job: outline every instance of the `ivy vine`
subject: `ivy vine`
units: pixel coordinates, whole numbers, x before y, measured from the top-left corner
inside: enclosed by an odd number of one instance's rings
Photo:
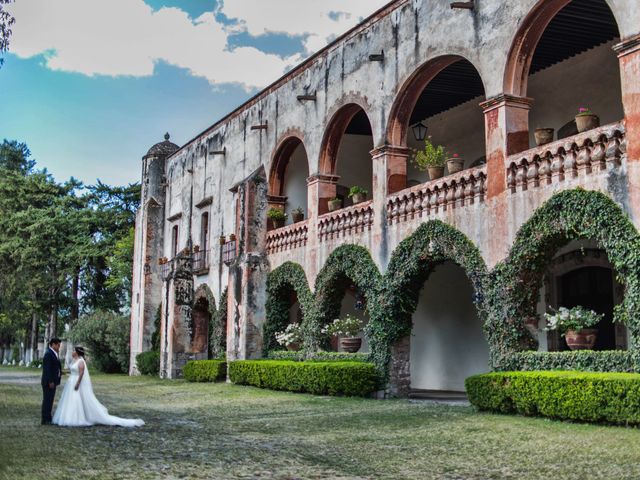
[[[225,288],[221,296],[218,308],[214,315],[212,316],[212,320],[210,323],[210,342],[209,346],[210,356],[213,359],[218,359],[225,358],[226,354],[227,336],[227,288]]]

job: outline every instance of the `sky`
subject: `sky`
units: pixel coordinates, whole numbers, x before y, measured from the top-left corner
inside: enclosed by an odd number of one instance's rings
[[[16,0],[7,8],[16,19],[4,65],[0,69],[0,139],[16,140],[27,143],[40,168],[46,167],[60,182],[72,176],[88,184],[97,180],[116,185],[139,181],[141,156],[168,131],[173,142],[182,145],[296,65],[385,4],[388,0]]]

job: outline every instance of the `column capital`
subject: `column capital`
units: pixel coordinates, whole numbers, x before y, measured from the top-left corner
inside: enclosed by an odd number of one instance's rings
[[[408,157],[411,151],[409,148],[404,146],[390,145],[385,144],[381,146],[377,147],[370,151],[370,155],[375,159],[376,158],[384,155],[403,156]]]
[[[288,197],[286,196],[272,195],[267,195],[267,202],[270,204],[281,205],[285,206]]]
[[[317,173],[312,175],[307,178],[307,186],[317,183],[324,183],[337,184],[338,180],[339,180],[340,176],[328,174]]]
[[[504,106],[529,110],[534,102],[532,98],[516,96],[503,93],[485,100],[479,104],[485,113]]]
[[[612,47],[614,51],[618,56],[619,58],[636,52],[640,50],[640,34],[627,38]]]

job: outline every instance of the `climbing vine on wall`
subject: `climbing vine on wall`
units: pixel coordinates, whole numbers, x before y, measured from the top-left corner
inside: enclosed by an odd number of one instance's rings
[[[227,316],[227,289],[225,288],[221,296],[217,311],[213,315],[209,330],[209,345],[210,357],[214,359],[225,358],[226,354]]]
[[[286,262],[270,273],[267,279],[266,319],[263,331],[263,352],[265,356],[272,350],[280,348],[275,339],[275,334],[285,329],[289,322],[289,310],[291,306],[292,292],[296,295],[303,315],[303,319],[307,317],[313,308],[313,295],[309,288],[304,270],[300,265],[292,262]]]
[[[466,236],[456,229],[438,220],[433,220],[423,224],[410,236],[401,242],[393,253],[374,308],[370,308],[371,319],[366,331],[371,347],[371,355],[379,370],[384,373],[391,357],[391,347],[395,342],[411,333],[412,325],[412,316],[418,305],[419,295],[424,283],[435,266],[450,259],[464,269],[473,286],[474,292],[473,300],[477,308],[480,319],[485,323],[484,288],[487,277],[487,269],[479,250]]]
[[[506,260],[497,265],[491,273],[490,287],[487,291],[488,325],[487,331],[493,366],[498,369],[507,364],[509,356],[515,352],[532,348],[535,342],[524,328],[524,320],[536,316],[536,309],[545,271],[558,249],[572,240],[585,239],[595,240],[605,251],[625,290],[624,301],[615,310],[615,320],[625,322],[630,330],[632,347],[638,347],[640,338],[640,235],[626,215],[615,202],[601,192],[574,189],[558,193],[541,206],[519,230],[514,243]]]

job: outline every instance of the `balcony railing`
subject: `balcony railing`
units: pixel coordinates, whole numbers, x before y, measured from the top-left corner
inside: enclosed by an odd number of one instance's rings
[[[163,281],[167,280],[171,277],[174,272],[175,261],[175,257],[174,259],[168,260],[167,262],[160,265],[161,276]]]
[[[373,208],[372,201],[371,200],[332,212],[330,212],[319,217],[318,222],[318,234],[320,241],[336,238],[343,236],[364,232],[366,230],[370,230],[373,223]]]
[[[192,270],[196,273],[205,271],[209,269],[209,250],[201,250],[192,254]]]
[[[389,224],[402,222],[416,218],[426,217],[448,209],[461,208],[468,205],[484,202],[486,187],[486,165],[470,169],[439,179],[427,182],[398,192],[388,197],[387,202],[387,220]]]
[[[507,174],[507,187],[513,193],[573,179],[581,175],[590,175],[607,170],[607,164],[613,169],[620,166],[622,157],[626,151],[626,141],[625,128],[623,122],[617,122],[569,137],[516,154],[508,157],[506,164]]]
[[[308,238],[308,219],[300,222],[273,230],[268,232],[266,243],[267,253],[270,254],[305,246]]]

